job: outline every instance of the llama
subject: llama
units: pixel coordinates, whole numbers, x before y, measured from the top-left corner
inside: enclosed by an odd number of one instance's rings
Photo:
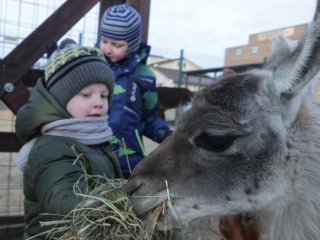
[[[159,217],[158,229],[173,228],[181,222],[191,222],[208,217],[216,231],[223,216],[250,216],[258,225],[259,232],[255,239],[272,240],[320,240],[320,124],[319,109],[305,96],[307,85],[316,75],[320,68],[320,0],[317,4],[315,15],[304,40],[296,49],[291,50],[284,42],[271,58],[269,64],[263,68],[223,77],[212,85],[198,92],[187,110],[178,117],[174,133],[136,167],[128,181],[126,188],[135,212],[142,216],[163,201],[169,200],[173,206]],[[201,239],[221,239],[217,234]]]
[[[159,111],[158,114],[162,119],[165,119],[165,111],[169,109],[176,108],[184,105],[191,101],[192,97],[194,93],[189,90],[189,89],[185,88],[181,88],[163,87],[157,87]]]

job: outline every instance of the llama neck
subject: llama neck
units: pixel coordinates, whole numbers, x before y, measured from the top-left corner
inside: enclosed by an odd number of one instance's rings
[[[268,206],[267,210],[260,213],[260,218],[265,234],[261,239],[302,240],[315,240],[319,239],[320,233],[320,170],[320,142],[319,138],[320,130],[320,119],[313,112],[312,108],[303,105],[300,110],[299,119],[296,119],[295,123],[291,130],[289,131],[290,135],[288,139],[289,153],[289,158],[293,169],[292,174],[291,189],[288,190],[287,195],[272,206]]]

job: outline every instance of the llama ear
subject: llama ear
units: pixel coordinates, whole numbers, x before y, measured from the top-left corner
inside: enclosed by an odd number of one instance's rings
[[[310,25],[305,37],[305,38],[298,46],[289,58],[280,65],[278,69],[274,73],[272,77],[275,83],[278,90],[279,95],[290,99],[291,98],[299,94],[304,87],[313,79],[319,70],[320,66],[320,20],[319,16],[320,12],[320,5],[318,0],[314,18]]]
[[[280,65],[286,61],[286,59],[290,59],[291,56],[294,50],[294,48],[291,43],[290,45],[290,40],[286,37],[280,34],[279,34],[274,37],[272,42],[271,45],[271,53],[269,58],[265,65],[262,67],[265,69],[274,72],[278,69]]]

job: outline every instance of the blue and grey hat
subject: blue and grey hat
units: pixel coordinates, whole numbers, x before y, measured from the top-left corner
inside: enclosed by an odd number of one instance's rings
[[[116,5],[108,8],[105,12],[101,20],[100,27],[100,35],[114,40],[123,40],[128,42],[128,54],[129,54],[138,50],[141,40],[142,23],[140,14],[133,8],[129,4],[125,3],[125,4]]]

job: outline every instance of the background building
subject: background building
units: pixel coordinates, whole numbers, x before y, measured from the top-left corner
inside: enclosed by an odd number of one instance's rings
[[[249,37],[249,44],[235,47],[226,48],[225,53],[224,68],[233,67],[234,69],[238,66],[250,65],[255,64],[263,64],[269,58],[272,48],[272,42],[274,38],[278,35],[282,35],[288,38],[292,47],[296,47],[303,37],[308,28],[308,24],[301,24],[283,28],[262,32],[251,34]],[[309,88],[309,92],[313,95],[316,102],[320,103],[320,73],[314,79]]]
[[[197,65],[187,58],[183,57],[181,68],[182,72],[180,77],[179,73],[180,63],[180,58],[171,59],[167,59],[160,56],[151,55],[148,60],[148,65],[155,74],[156,76],[158,86],[173,87],[177,87],[181,86],[182,87],[187,88],[193,91],[196,91],[200,88],[213,82],[214,78],[207,76],[191,76],[189,78],[185,72],[201,70],[200,66]]]
[[[249,36],[249,43],[246,45],[239,46],[227,48],[225,51],[224,67],[237,66],[242,65],[253,64],[257,64],[262,63],[267,60],[270,55],[273,40],[276,36],[280,34],[290,39],[291,43],[293,47],[297,45],[300,40],[302,39],[305,32],[307,30],[308,24],[302,24],[283,28],[277,29],[253,34]]]

